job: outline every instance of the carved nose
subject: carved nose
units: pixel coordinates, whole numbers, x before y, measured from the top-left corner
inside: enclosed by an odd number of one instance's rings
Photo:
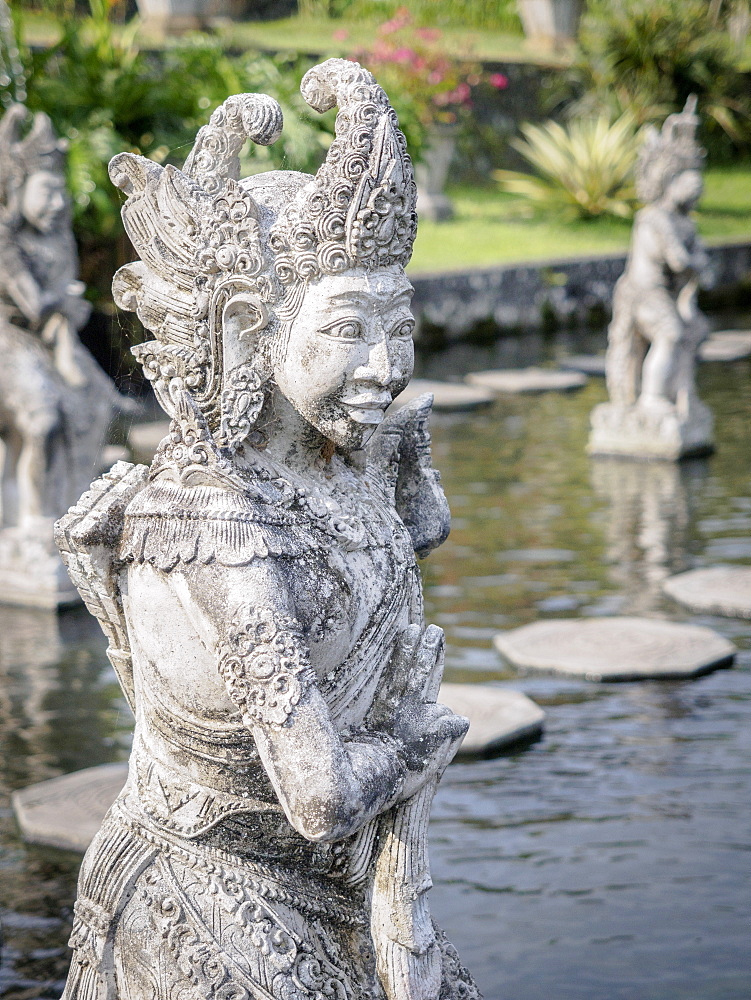
[[[367,364],[356,369],[354,373],[355,380],[372,382],[387,388],[393,380],[393,372],[386,338],[382,338],[370,346]]]

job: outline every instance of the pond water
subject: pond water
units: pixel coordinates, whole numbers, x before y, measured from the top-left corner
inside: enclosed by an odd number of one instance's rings
[[[678,569],[727,561],[751,563],[751,360],[700,368],[700,391],[717,416],[718,452],[710,459],[670,465],[592,461],[584,454],[589,410],[605,397],[604,382],[595,378],[578,394],[504,398],[487,412],[434,418],[434,452],[455,517],[450,540],[424,563],[428,616],[448,633],[447,680],[497,684],[525,691],[547,710],[544,738],[494,759],[452,765],[436,798],[432,823],[433,907],[489,1000],[750,1000],[751,986],[751,622],[690,615],[660,595],[660,580]],[[104,655],[104,639],[82,609],[57,616],[0,608],[0,911],[5,937],[0,983],[3,1000],[59,996],[69,960],[66,949],[79,857],[22,843],[9,808],[10,790],[60,773],[127,756],[131,720]],[[505,666],[490,646],[494,632],[537,619],[632,612],[711,625],[740,646],[735,666],[693,681],[598,685],[546,675],[521,675]],[[488,349],[461,347],[420,359],[420,374],[437,378],[498,364],[520,364],[602,344],[594,335],[504,341]]]

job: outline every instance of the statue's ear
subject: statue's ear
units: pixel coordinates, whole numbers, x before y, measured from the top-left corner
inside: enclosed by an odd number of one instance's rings
[[[267,325],[269,317],[267,307],[257,296],[250,293],[239,293],[231,297],[224,306],[222,313],[222,327],[226,343],[231,340],[237,343],[248,342]]]

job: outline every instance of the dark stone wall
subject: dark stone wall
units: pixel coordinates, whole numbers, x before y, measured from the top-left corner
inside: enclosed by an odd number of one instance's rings
[[[596,319],[601,321],[609,315],[614,285],[625,268],[625,255],[547,261],[526,265],[513,265],[483,270],[410,276],[415,289],[413,308],[418,321],[417,342],[443,341],[448,342],[480,335],[486,340],[513,331]],[[739,289],[744,290],[750,304],[749,283],[751,279],[751,241],[707,248],[716,277],[711,294],[714,303],[720,303],[724,296],[735,301]]]

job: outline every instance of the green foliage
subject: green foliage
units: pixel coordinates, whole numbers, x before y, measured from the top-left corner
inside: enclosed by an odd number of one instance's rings
[[[413,158],[420,161],[435,129],[467,123],[473,88],[482,84],[503,89],[509,82],[503,74],[491,74],[486,80],[479,64],[471,60],[469,53],[446,53],[441,30],[436,28],[419,27],[406,7],[401,7],[393,18],[375,28],[375,40],[367,48],[356,50],[351,55],[374,73],[379,82],[390,96]]]
[[[126,28],[112,28],[108,0],[89,0],[91,15],[83,20],[65,20],[58,43],[45,51],[21,52],[28,72],[28,107],[49,113],[59,134],[69,139],[69,181],[74,204],[74,226],[85,253],[98,262],[95,274],[83,274],[90,281],[107,274],[99,291],[104,294],[112,272],[128,253],[120,220],[121,196],[108,179],[107,163],[119,151],[137,152],[160,162],[183,163],[197,132],[212,112],[231,93],[260,91],[278,98],[285,116],[285,130],[279,142],[271,147],[255,147],[247,153],[246,172],[282,166],[314,171],[324,156],[333,134],[333,115],[313,116],[299,93],[299,83],[310,62],[295,55],[272,57],[254,52],[228,56],[219,41],[203,35],[186,38],[158,53],[142,52],[135,40],[136,22]]]
[[[591,218],[606,215],[627,218],[632,215],[635,207],[634,170],[638,146],[635,121],[629,112],[611,124],[606,116],[573,120],[566,128],[553,121],[539,126],[528,124],[521,126],[524,139],[511,142],[532,167],[536,176],[510,171],[495,171],[494,175],[507,192],[524,196],[549,212],[562,213],[570,217]]]
[[[739,69],[742,46],[732,30],[733,18],[738,16],[738,0],[733,4],[702,0],[622,0],[617,4],[607,0],[591,0],[589,11],[583,22],[580,37],[579,73],[589,93],[583,104],[588,107],[607,108],[611,113],[628,109],[639,122],[661,120],[670,112],[680,110],[691,93],[698,94],[700,114],[706,122],[705,139],[716,151],[732,143],[736,148],[745,145],[751,136],[751,100],[748,82]]]

